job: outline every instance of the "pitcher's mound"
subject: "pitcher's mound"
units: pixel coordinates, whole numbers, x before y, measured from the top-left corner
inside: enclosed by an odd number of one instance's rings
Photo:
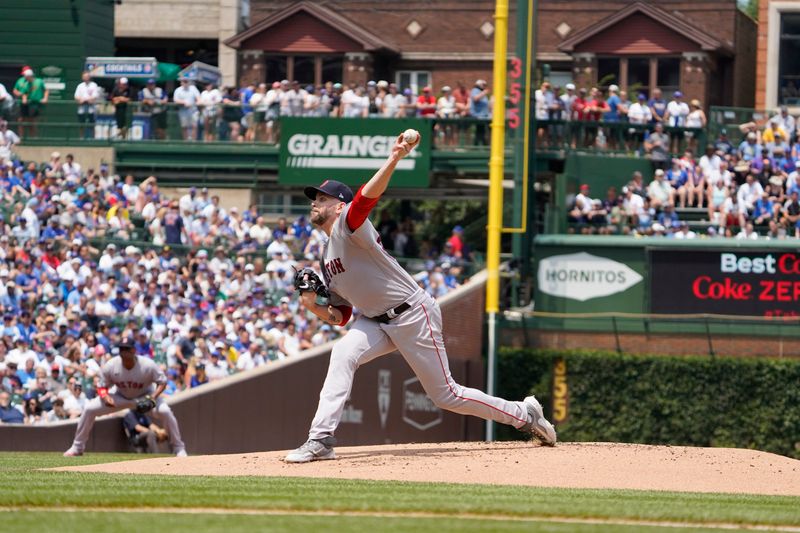
[[[162,458],[63,468],[57,470],[131,474],[230,476],[276,476],[519,485],[546,487],[630,489],[699,492],[741,493],[800,496],[800,461],[769,453],[744,449],[680,447],[606,443],[563,443],[551,449],[520,442],[485,443],[463,442],[436,444],[431,443],[337,448],[338,460],[289,465],[281,461],[286,452],[268,452]]]

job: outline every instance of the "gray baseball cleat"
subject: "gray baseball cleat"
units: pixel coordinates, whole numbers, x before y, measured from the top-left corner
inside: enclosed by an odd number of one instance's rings
[[[285,462],[292,463],[304,463],[313,461],[337,459],[333,446],[336,442],[331,436],[327,438],[319,440],[310,439],[299,448],[289,453],[284,459]]]
[[[524,432],[530,433],[544,445],[549,446],[555,446],[557,439],[555,428],[544,416],[542,407],[538,400],[533,396],[525,397],[523,402],[527,409],[530,419],[526,425],[519,429]]]

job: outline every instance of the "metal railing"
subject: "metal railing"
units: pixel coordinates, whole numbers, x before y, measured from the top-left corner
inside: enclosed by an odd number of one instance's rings
[[[764,337],[773,339],[786,340],[794,345],[800,336],[800,316],[751,316],[708,314],[656,314],[611,312],[595,313],[564,313],[533,311],[506,311],[505,318],[508,323],[520,322],[525,338],[529,335],[529,330],[574,331],[608,333],[613,334],[617,351],[621,353],[625,351],[622,345],[623,335],[635,334],[649,336],[668,335],[689,336],[704,339],[708,355],[716,355],[715,342],[729,339],[736,336]]]
[[[9,128],[22,138],[23,143],[77,143],[110,144],[117,141],[150,141],[278,144],[280,137],[280,118],[268,121],[263,113],[253,111],[233,116],[229,114],[231,109],[246,111],[247,107],[218,105],[212,110],[198,107],[194,112],[178,104],[168,103],[156,108],[149,108],[140,102],[128,103],[124,116],[125,132],[118,127],[115,107],[109,102],[97,104],[94,119],[83,122],[79,119],[77,103],[72,101],[53,101],[41,107],[39,116],[34,119],[22,119],[17,113],[9,117]],[[642,139],[645,133],[652,130],[652,125],[637,125],[624,122],[598,122],[549,120],[534,122],[539,134],[536,146],[541,150],[573,150],[614,153],[632,153],[643,152]],[[467,117],[454,118],[432,118],[433,149],[444,152],[489,151],[490,120]],[[679,153],[687,147],[702,146],[706,140],[706,130],[687,128],[664,128],[675,141],[674,152]],[[507,144],[510,151],[510,138],[518,134],[516,129],[506,127]],[[373,120],[396,120],[375,116]],[[234,138],[233,133],[237,127],[240,134]]]

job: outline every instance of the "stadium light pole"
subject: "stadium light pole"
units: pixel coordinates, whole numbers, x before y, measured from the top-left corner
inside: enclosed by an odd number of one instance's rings
[[[507,0],[496,0],[494,54],[492,88],[494,99],[491,126],[491,147],[489,163],[489,208],[487,222],[487,265],[486,310],[488,318],[488,330],[487,393],[495,396],[495,375],[497,336],[497,315],[499,311],[499,273],[503,202],[503,191],[502,186],[504,163],[505,111],[508,22],[509,5]],[[486,420],[486,441],[494,441],[494,426],[492,421]]]

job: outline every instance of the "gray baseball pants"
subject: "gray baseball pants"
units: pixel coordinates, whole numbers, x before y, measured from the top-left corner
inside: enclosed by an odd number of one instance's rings
[[[418,378],[425,391],[434,404],[440,408],[506,424],[519,428],[528,422],[527,408],[520,402],[513,402],[489,395],[477,389],[463,387],[454,381],[451,375],[441,333],[441,312],[437,302],[428,297],[387,324],[380,323],[370,318],[360,317],[344,337],[336,343],[333,349],[326,378],[321,392],[317,411],[308,434],[310,439],[322,439],[334,435],[351,390],[355,372],[358,367],[380,356],[397,350],[401,353]]]
[[[119,394],[111,394],[115,403],[114,407],[107,406],[98,396],[86,403],[84,410],[79,419],[75,437],[72,448],[81,453],[83,452],[97,417],[127,409],[136,409],[136,399],[129,399]],[[186,449],[181,437],[178,422],[169,406],[160,396],[156,401],[158,405],[147,415],[167,429],[173,453]]]

